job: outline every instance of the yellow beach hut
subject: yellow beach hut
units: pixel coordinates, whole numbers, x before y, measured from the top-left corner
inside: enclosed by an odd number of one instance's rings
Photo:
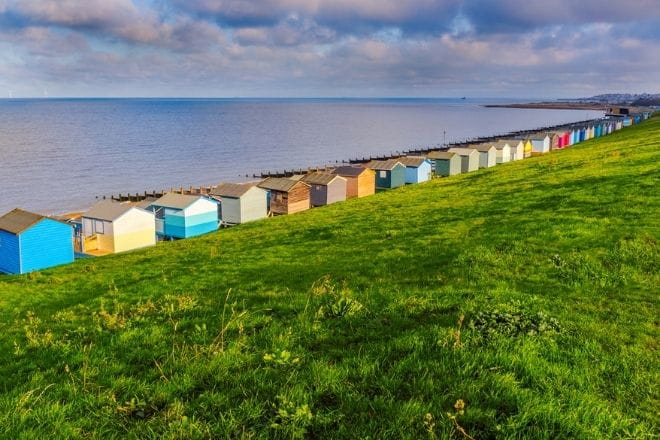
[[[82,253],[98,256],[113,253],[123,252],[155,245],[156,241],[155,218],[153,213],[130,204],[107,201],[103,201],[98,203],[82,215]]]

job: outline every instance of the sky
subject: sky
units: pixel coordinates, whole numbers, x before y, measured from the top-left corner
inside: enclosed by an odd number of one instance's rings
[[[88,0],[0,0],[0,98],[13,97],[414,97],[577,97],[616,92],[660,92],[660,0]]]

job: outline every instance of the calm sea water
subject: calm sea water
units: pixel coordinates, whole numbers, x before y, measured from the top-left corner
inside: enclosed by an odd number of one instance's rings
[[[321,165],[339,160],[404,150],[414,146],[428,146],[483,135],[487,135],[602,116],[600,112],[551,110],[528,110],[485,108],[480,105],[490,101],[435,99],[311,99],[289,100],[219,99],[198,100],[180,99],[45,99],[41,100],[0,100],[0,214],[16,206],[48,214],[85,208],[92,204],[98,195],[145,191],[180,186],[217,184],[221,181],[240,181],[262,170],[278,170]]]

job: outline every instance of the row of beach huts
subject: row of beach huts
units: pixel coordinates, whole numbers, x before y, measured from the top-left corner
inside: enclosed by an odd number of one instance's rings
[[[251,183],[221,183],[203,194],[168,192],[157,198],[148,198],[138,201],[101,200],[87,211],[74,216],[49,217],[15,208],[0,218],[0,273],[21,274],[73,262],[75,258],[95,257],[153,246],[159,241],[184,239],[212,232],[223,226],[232,226],[273,216],[291,214],[353,198],[365,197],[380,191],[428,181],[434,177],[448,177],[563,149],[587,140],[606,135],[649,118],[650,111],[621,117],[611,117],[588,122],[471,143],[456,144],[411,155],[352,163],[285,177],[271,177]]]

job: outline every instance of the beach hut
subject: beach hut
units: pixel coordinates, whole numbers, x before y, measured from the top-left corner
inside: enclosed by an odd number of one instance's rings
[[[501,141],[496,142],[491,144],[496,150],[496,163],[499,164],[506,163],[513,160],[513,154],[512,149],[509,143]]]
[[[532,153],[537,154],[544,154],[550,152],[550,148],[551,144],[550,136],[541,134],[530,136],[529,140],[532,146]]]
[[[528,138],[523,138],[525,139],[521,139],[523,143],[523,158],[527,158],[531,157],[533,150],[533,145],[530,139]]]
[[[338,175],[327,172],[313,172],[303,177],[301,181],[310,185],[310,200],[311,206],[322,206],[346,200],[347,190],[347,179]]]
[[[581,127],[579,133],[578,142],[582,142],[587,140],[587,128],[585,127]]]
[[[491,144],[479,144],[477,145],[472,145],[471,148],[473,148],[479,152],[479,168],[487,168],[495,166],[497,163],[497,149]]]
[[[341,166],[334,169],[331,173],[341,176],[347,180],[346,199],[363,197],[375,194],[375,171],[367,168],[350,166]]]
[[[310,185],[299,180],[295,180],[284,178],[268,178],[257,185],[261,188],[269,192],[269,212],[274,215],[286,215],[304,211],[309,209],[311,205],[310,194]]]
[[[268,193],[263,189],[253,184],[245,183],[241,184],[231,183],[221,183],[210,191],[210,195],[219,202],[218,209],[218,217],[223,224],[230,225],[240,224],[268,217],[267,202]]]
[[[461,157],[461,172],[466,173],[478,170],[479,166],[479,161],[480,155],[478,151],[472,148],[451,148],[447,151],[457,154]]]
[[[509,145],[511,154],[511,161],[515,161],[524,159],[525,155],[525,142],[519,139],[500,139],[497,143],[505,143]]]
[[[74,262],[73,235],[73,227],[67,223],[37,214],[18,209],[14,209],[0,218],[0,272],[12,274],[22,274],[64,264]]]
[[[202,195],[186,195],[174,193],[167,193],[149,204],[148,209],[154,212],[156,220],[156,235],[164,239],[183,239],[201,235],[218,229],[218,201]]]
[[[375,179],[375,185],[377,190],[392,189],[405,185],[406,179],[406,166],[401,163],[398,159],[390,159],[388,160],[375,160],[362,165],[365,167],[373,170],[376,172]]]
[[[121,203],[108,200],[104,200],[95,205],[81,216],[82,229],[81,234],[82,238],[80,251],[85,254],[98,256],[113,253],[123,252],[155,245],[156,241],[155,218],[154,213],[127,203]]]
[[[458,154],[445,151],[432,151],[425,156],[431,161],[434,173],[438,176],[443,176],[443,177],[461,174],[461,158]]]
[[[632,125],[632,121],[630,117],[625,117],[623,120],[623,127],[628,127]]]
[[[408,157],[404,157],[397,159],[401,163],[406,166],[406,175],[405,180],[406,184],[413,184],[420,183],[431,180],[432,176],[432,165],[431,161],[424,157],[410,156]]]

